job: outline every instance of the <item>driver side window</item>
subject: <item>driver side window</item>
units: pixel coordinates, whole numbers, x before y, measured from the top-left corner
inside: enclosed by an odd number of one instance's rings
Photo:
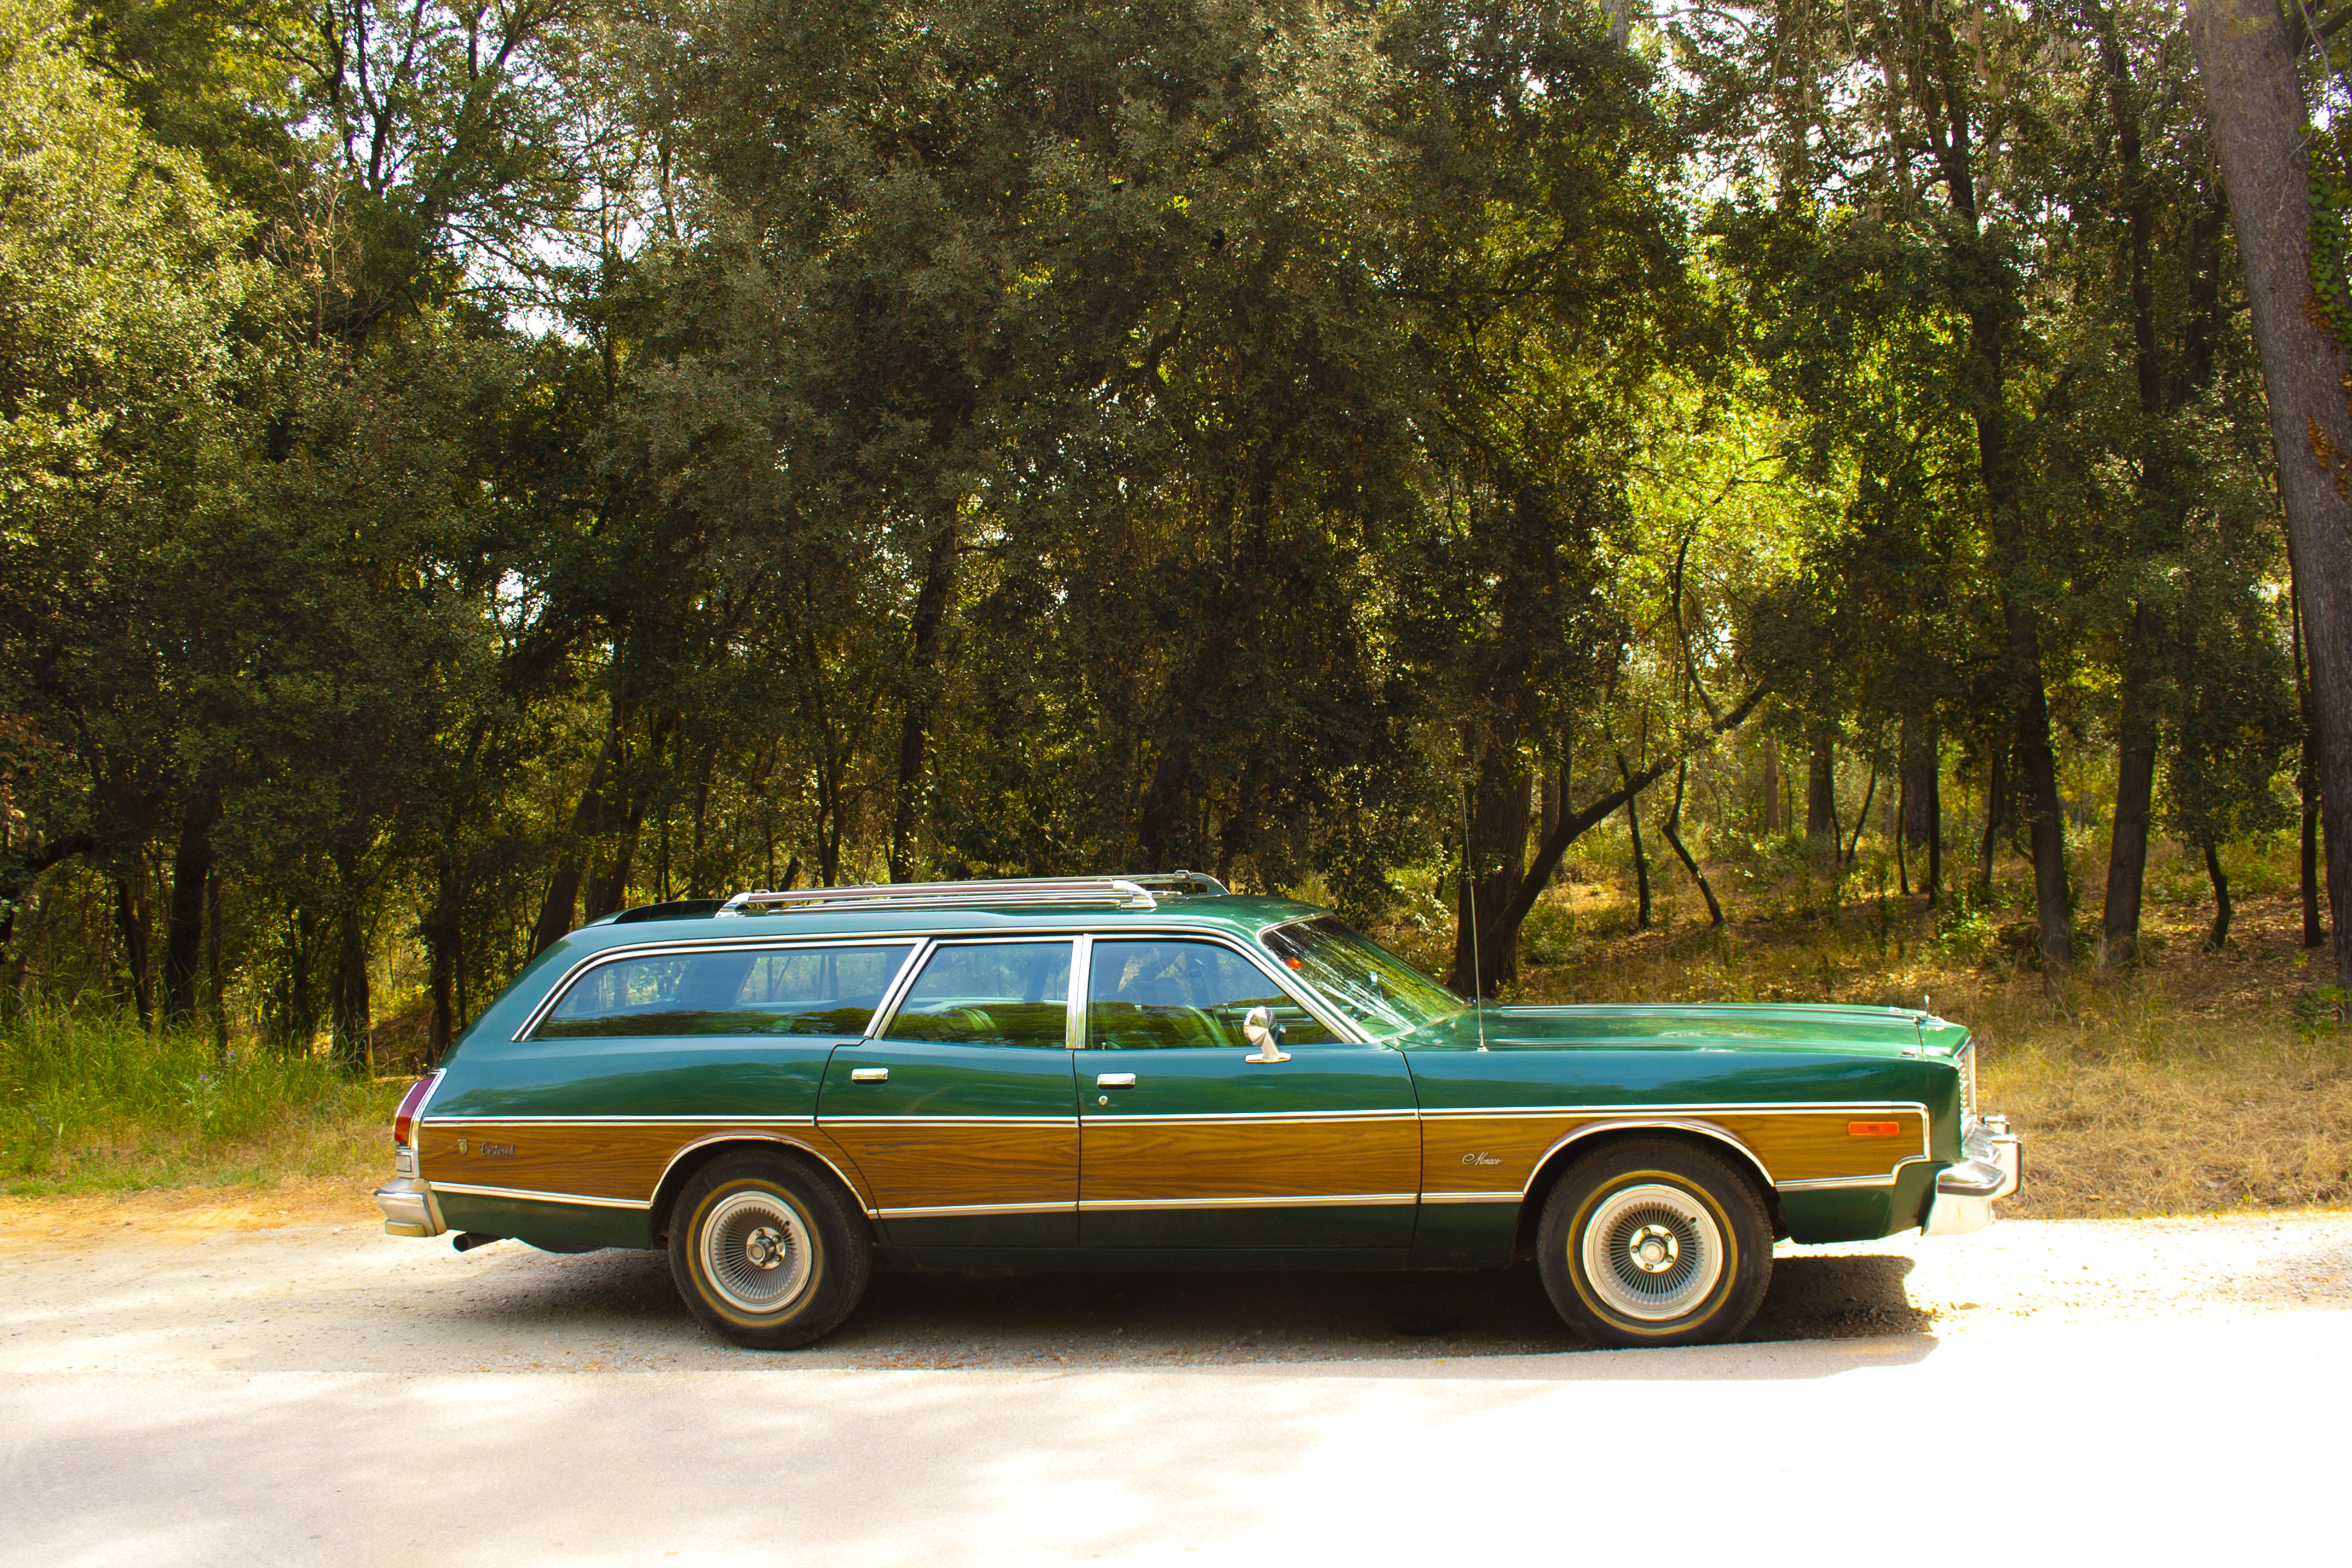
[[[1247,1047],[1242,1026],[1252,1008],[1265,1006],[1291,1046],[1329,1043],[1332,1035],[1255,967],[1221,944],[1187,941],[1098,941],[1094,943],[1087,996],[1087,1045],[1097,1049]]]

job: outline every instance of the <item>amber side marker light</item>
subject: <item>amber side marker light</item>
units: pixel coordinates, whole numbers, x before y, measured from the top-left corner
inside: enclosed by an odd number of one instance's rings
[[[443,1072],[437,1068],[414,1084],[405,1093],[395,1112],[393,1128],[393,1139],[396,1146],[410,1146],[416,1116]]]
[[[1848,1124],[1849,1135],[1855,1137],[1888,1137],[1900,1135],[1900,1123],[1893,1121],[1853,1121]]]

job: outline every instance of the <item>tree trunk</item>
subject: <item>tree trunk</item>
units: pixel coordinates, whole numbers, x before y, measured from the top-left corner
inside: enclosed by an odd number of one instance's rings
[[[1918,58],[1931,122],[1943,113],[1933,148],[1960,228],[1951,253],[1963,287],[1969,331],[1966,395],[1977,434],[1979,476],[1989,515],[1992,568],[2003,628],[2023,818],[2029,829],[2035,874],[2037,921],[2045,984],[2059,984],[2072,966],[2071,915],[2065,875],[2063,829],[2040,642],[2040,612],[2021,592],[2034,570],[2032,525],[2021,498],[2023,484],[2008,427],[2005,338],[2019,306],[2021,283],[1982,241],[1974,172],[1969,69],[1962,44],[1939,11]]]
[[[1851,864],[1858,861],[1859,843],[1866,828],[1870,808],[1874,796],[1879,773],[1877,757],[1874,754],[1870,767],[1864,799],[1858,812],[1851,845],[1840,858],[1842,863]]]
[[[2118,770],[2113,836],[2104,909],[2100,963],[2103,968],[2122,969],[2136,962],[2147,861],[2158,739],[2154,715],[2148,711],[2155,638],[2160,634],[2155,612],[2143,604],[2135,607],[2122,679],[2118,724]]]
[[[621,752],[620,725],[617,716],[608,728],[605,742],[575,808],[567,842],[533,929],[530,952],[534,957],[571,931],[586,863],[589,844],[602,832],[607,780]]]
[[[1937,780],[1939,770],[1939,745],[1936,725],[1930,718],[1912,718],[1904,720],[1899,737],[1901,783],[1898,832],[1907,848],[1914,851],[1926,847],[1940,829]]]
[[[463,933],[461,915],[463,890],[457,866],[446,856],[441,863],[434,901],[422,926],[428,954],[429,993],[432,1010],[427,1047],[434,1060],[446,1051],[457,1028],[457,969]]]
[[[1811,839],[1828,838],[1833,847],[1842,836],[1836,810],[1833,745],[1825,731],[1817,731],[1810,751],[1806,808],[1805,834]]]
[[[1500,934],[1513,941],[1538,893],[1554,874],[1569,845],[1626,803],[1631,792],[1623,787],[1581,808],[1565,812],[1560,823],[1540,846],[1522,879],[1518,891],[1496,925]],[[1743,723],[1766,696],[1765,689],[1759,687],[1686,744],[1677,744],[1668,755],[1632,777],[1632,788],[1646,787],[1671,768],[1681,765],[1693,752]]]
[[[228,1043],[228,1021],[226,1017],[224,956],[223,902],[221,880],[217,872],[207,879],[205,890],[205,957],[208,999],[215,1047],[225,1052]]]
[[[2206,944],[2210,951],[2218,952],[2226,944],[2232,913],[2227,880],[2219,859],[2216,844],[2210,840],[2202,845],[2203,856],[2215,898],[2216,914]]]
[[[333,1056],[347,1068],[363,1071],[371,1067],[371,984],[368,968],[367,927],[363,901],[355,889],[346,888],[350,904],[339,917],[332,1001],[331,1035]]]
[[[910,626],[908,675],[905,694],[888,859],[889,877],[896,883],[914,879],[914,846],[929,735],[929,721],[934,701],[941,645],[954,584],[958,543],[954,513],[951,510],[934,528],[929,542],[924,578],[917,595]]]
[[[2315,796],[2317,737],[2307,683],[2299,587],[2295,581],[2290,551],[2290,590],[2291,632],[2299,711],[2304,735],[2298,750],[2297,786],[2300,810],[2300,844],[2299,889],[2302,921],[2302,945],[2308,950],[2326,945],[2328,930],[2320,911],[2318,864],[2318,809]]]
[[[1631,772],[1621,751],[1616,759],[1625,797],[1624,805],[1637,885],[1637,929],[1646,929],[1652,924],[1652,901],[1647,863],[1641,836],[1638,816],[1638,788],[1633,784]]]
[[[164,964],[164,1018],[167,1025],[192,1025],[196,1019],[203,953],[205,895],[215,857],[210,831],[221,816],[221,801],[216,794],[201,798],[185,811],[174,856],[173,883],[167,910]]]
[[[2189,12],[2199,68],[2238,242],[2268,402],[2282,495],[2302,589],[2328,887],[2331,929],[2342,932],[2347,889],[2352,889],[2352,411],[2343,391],[2352,379],[2345,346],[2313,306],[2306,118],[2294,52],[2282,15],[2271,0],[2192,0]],[[2334,944],[2337,984],[2352,992],[2352,941]]]
[[[2137,440],[2141,511],[2155,516],[2168,544],[2175,505],[2170,464],[2159,424],[2168,407],[2158,352],[2150,262],[2154,220],[2143,163],[2138,94],[2112,6],[2095,5],[2091,11],[2108,89],[2126,224],[2128,276],[2137,401],[2144,424]],[[2103,909],[2099,962],[2103,968],[2120,969],[2136,962],[2144,889],[2157,743],[2155,719],[2148,707],[2161,625],[2153,607],[2143,601],[2134,605],[2121,679],[2117,735],[2117,783],[2109,866]]]
[[[142,1029],[152,1029],[154,1023],[154,993],[150,954],[151,939],[150,918],[135,871],[115,874],[115,919],[128,975],[129,993],[123,999],[131,1004]]]
[[[283,1020],[283,1046],[308,1053],[320,1017],[315,982],[318,917],[309,909],[299,907],[289,911],[287,1007]]]
[[[1538,786],[1538,809],[1536,837],[1538,843],[1548,839],[1556,827],[1563,812],[1567,791],[1564,764],[1556,758],[1547,755]]]
[[[1763,748],[1763,831],[1768,837],[1777,836],[1785,829],[1781,805],[1781,786],[1777,740],[1767,737]]]
[[[1927,777],[1930,803],[1927,816],[1930,830],[1927,841],[1928,870],[1927,888],[1928,907],[1935,908],[1939,899],[1942,872],[1942,816],[1940,805],[1940,766],[1930,772]]]
[[[1726,922],[1717,896],[1678,833],[1680,813],[1684,803],[1686,769],[1685,764],[1677,768],[1675,798],[1673,808],[1662,825],[1663,832],[1673,850],[1700,890],[1709,913],[1710,928],[1719,928]]]
[[[1465,862],[1471,869],[1469,895],[1475,901],[1475,921],[1458,918],[1456,951],[1450,984],[1458,992],[1486,995],[1517,980],[1519,949],[1517,923],[1504,924],[1505,914],[1522,889],[1530,816],[1528,779],[1517,764],[1517,738],[1516,733],[1492,738],[1480,762],[1470,802],[1470,848]]]
[[[1981,852],[1981,884],[1986,893],[1990,891],[1999,832],[2006,818],[2007,807],[2006,752],[2005,747],[1994,751],[1989,762],[1986,800],[1986,818]]]

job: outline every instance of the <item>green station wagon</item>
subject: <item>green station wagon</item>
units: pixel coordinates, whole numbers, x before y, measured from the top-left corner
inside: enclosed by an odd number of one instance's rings
[[[723,1336],[752,1347],[793,1347],[825,1334],[855,1310],[873,1268],[1496,1268],[1532,1257],[1561,1316],[1592,1342],[1617,1347],[1704,1342],[1738,1332],[1766,1295],[1775,1238],[1820,1243],[1978,1230],[2020,1180],[2020,1146],[2001,1118],[1979,1115],[1968,1031],[1923,1012],[1833,1005],[1503,1006],[1471,1005],[1323,910],[1182,873],[760,892],[634,910],[576,931],[539,956],[407,1095],[395,1121],[396,1177],[375,1194],[394,1235],[520,1239],[548,1251],[665,1247],[686,1303]]]

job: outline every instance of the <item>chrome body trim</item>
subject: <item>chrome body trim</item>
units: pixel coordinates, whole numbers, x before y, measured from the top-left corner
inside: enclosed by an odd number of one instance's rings
[[[434,1118],[433,1126],[454,1128],[499,1125],[577,1126],[718,1126],[813,1128],[817,1124],[814,1116],[772,1116],[676,1115],[650,1116],[616,1114],[570,1116],[495,1115]]]
[[[1075,1116],[982,1116],[961,1115],[920,1116],[887,1115],[824,1116],[820,1124],[820,1128],[927,1127],[945,1127],[957,1126],[1074,1128],[1080,1124]]]
[[[1487,1190],[1466,1192],[1440,1192],[1423,1191],[1419,1195],[1420,1202],[1426,1205],[1447,1205],[1521,1204],[1526,1196],[1522,1190]]]
[[[1722,1143],[1742,1154],[1769,1185],[1773,1179],[1759,1157],[1727,1130],[1707,1121],[1687,1118],[1653,1117],[1637,1120],[1604,1120],[1576,1128],[1554,1142],[1532,1165],[1528,1182],[1521,1191],[1523,1199],[1532,1188],[1537,1176],[1559,1155],[1575,1142],[1601,1133],[1623,1131],[1678,1131],[1693,1132]]]
[[[1899,1178],[1901,1166],[1922,1162],[1915,1155],[1900,1162],[1895,1171],[1888,1174],[1785,1181],[1774,1183],[1776,1190],[1783,1193],[1881,1187],[1891,1187]]]
[[[1268,1124],[1349,1121],[1417,1121],[1417,1113],[1410,1108],[1369,1110],[1155,1113],[1108,1113],[1096,1111],[1081,1119],[1090,1123],[1117,1123],[1122,1125],[1168,1125]]]
[[[436,1188],[437,1192],[518,1200],[642,1211],[651,1208],[651,1201],[463,1184],[443,1183]]]
[[[713,1133],[688,1142],[675,1151],[654,1184],[653,1196],[644,1206],[650,1209],[662,1194],[681,1160],[698,1150],[729,1142],[772,1142],[804,1152],[822,1163],[839,1180],[869,1218],[876,1213],[859,1182],[852,1179],[834,1158],[804,1141],[751,1128],[744,1123],[734,1123],[729,1131]]]
[[[1076,1205],[1081,1213],[1098,1212],[1203,1209],[1227,1209],[1411,1205],[1417,1202],[1419,1194],[1408,1193],[1229,1197],[1199,1197],[1118,1200],[1080,1200]]]
[[[610,963],[667,954],[747,952],[761,952],[841,947],[902,947],[911,953],[921,948],[924,941],[915,934],[891,932],[859,936],[745,938],[639,943],[608,949],[584,955],[558,979],[509,1037],[514,1042],[524,1041],[567,993],[589,972]],[[709,1037],[714,1045],[742,1043],[765,1044],[778,1038],[825,1038],[822,1036],[785,1037],[733,1035]],[[898,979],[905,978],[907,961],[902,959]],[[879,1010],[867,1022],[868,1034]],[[891,988],[886,987],[884,1001],[887,1001]],[[626,1037],[584,1037],[607,1038]]]
[[[398,1177],[373,1192],[373,1200],[385,1215],[385,1234],[409,1237],[430,1237],[446,1231],[431,1185],[414,1175]]]
[[[1420,1113],[1428,1118],[1487,1117],[1501,1119],[1546,1119],[1567,1115],[1635,1115],[1654,1113],[1669,1115],[1811,1113],[1855,1110],[1909,1110],[1926,1114],[1925,1103],[1915,1101],[1839,1100],[1814,1102],[1604,1104],[1448,1108],[1425,1109]]]
[[[986,1205],[925,1205],[893,1207],[870,1211],[874,1217],[886,1220],[898,1218],[982,1216],[1045,1213],[1074,1213],[1079,1205],[1074,1201],[1034,1202]]]

